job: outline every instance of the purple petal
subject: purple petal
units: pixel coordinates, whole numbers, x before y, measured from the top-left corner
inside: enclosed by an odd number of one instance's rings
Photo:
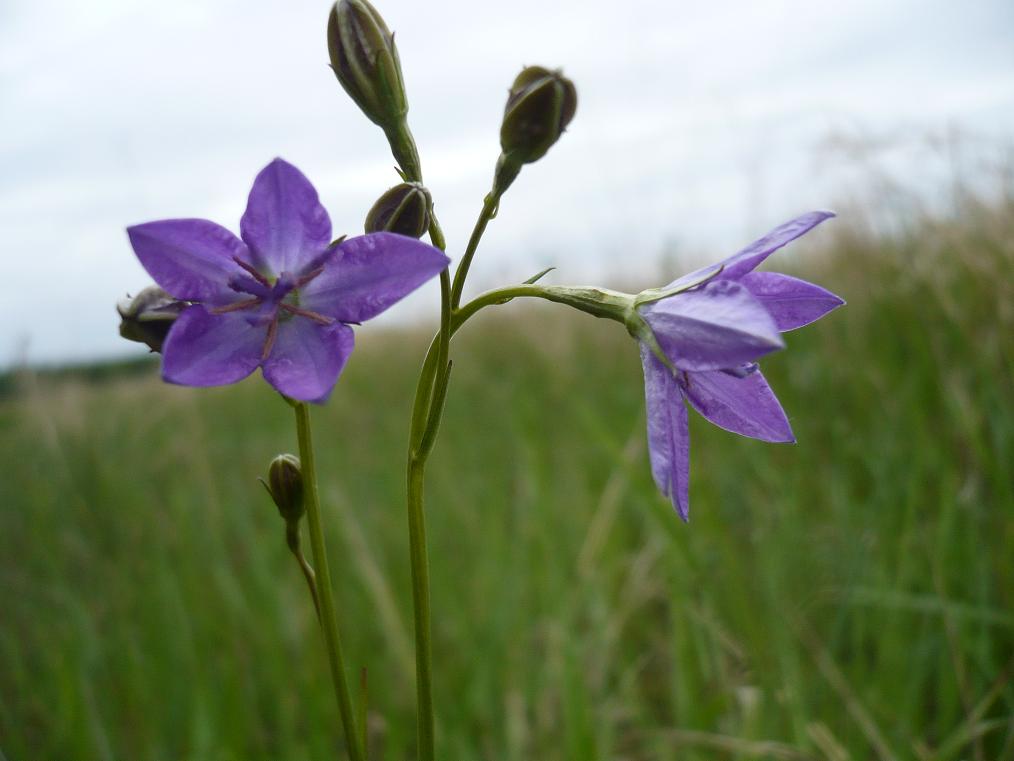
[[[324,271],[300,291],[301,305],[308,309],[334,317],[345,323],[361,323],[379,314],[446,268],[449,262],[448,257],[435,247],[403,235],[381,232],[348,239],[339,246],[335,257],[327,261]]]
[[[840,297],[812,283],[779,273],[769,272],[751,272],[744,275],[740,280],[757,300],[761,302],[773,317],[779,330],[783,332],[804,326],[815,321],[829,312],[845,303]]]
[[[129,227],[127,231],[132,246],[142,265],[157,284],[176,299],[207,302],[218,304],[234,300],[237,294],[227,285],[230,278],[243,273],[233,257],[249,263],[250,255],[246,245],[230,231],[212,222],[201,219],[172,219],[152,222]]]
[[[683,390],[693,407],[708,420],[718,426],[735,433],[769,442],[794,442],[795,438],[783,409],[759,370],[739,379],[722,371],[689,373]]]
[[[645,384],[649,453],[653,478],[657,486],[671,502],[683,520],[688,521],[689,499],[689,436],[687,411],[679,385],[670,370],[664,366],[649,348],[641,344],[640,348]]]
[[[691,371],[714,370],[741,365],[785,346],[774,321],[765,308],[739,283],[722,279],[711,282],[703,288],[683,293],[642,306],[641,313],[651,328],[664,352],[677,368]]]
[[[249,195],[247,207],[240,224],[242,239],[250,246],[255,266],[269,274],[278,275],[284,272],[299,273],[327,248],[331,240],[331,222],[312,184],[298,169],[281,159],[275,159],[258,174]]]
[[[353,349],[354,338],[352,329],[338,322],[328,325],[323,325],[301,317],[294,317],[280,323],[271,356],[263,363],[263,373],[266,380],[282,394],[301,401],[323,403],[330,394]]]
[[[184,310],[174,323],[163,346],[162,376],[168,382],[191,386],[212,386],[234,383],[249,375],[259,364],[267,328],[251,326],[244,314],[237,312],[215,315],[202,306],[195,305]]]
[[[824,221],[835,216],[831,211],[814,211],[802,215],[784,223],[722,262],[723,270],[720,277],[727,279],[736,279],[753,270],[773,252],[806,233]]]
[[[825,220],[835,216],[833,212],[825,211],[814,211],[800,216],[779,226],[760,239],[752,243],[736,254],[718,263],[701,268],[679,278],[664,286],[666,290],[689,285],[713,277],[736,280],[755,268],[776,250],[804,234]]]

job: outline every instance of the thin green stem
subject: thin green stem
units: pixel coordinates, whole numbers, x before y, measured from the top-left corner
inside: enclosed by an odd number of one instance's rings
[[[408,514],[413,602],[415,617],[416,679],[417,692],[418,742],[418,761],[434,761],[435,751],[434,713],[432,691],[432,665],[431,620],[428,555],[423,500],[425,459],[410,456],[408,467]]]
[[[482,209],[473,229],[464,254],[456,270],[451,291],[450,305],[452,310],[456,310],[460,302],[465,281],[471,264],[482,236],[488,224],[495,217],[501,196],[490,193],[485,197]]]
[[[313,601],[315,610],[319,621],[321,620],[321,614],[319,598],[317,590],[315,573],[303,554],[300,540],[298,522],[293,522],[286,525],[286,539],[288,547],[295,558],[303,574]]]
[[[395,159],[407,180],[421,182],[421,164],[415,141],[408,126],[407,120],[403,120],[389,129],[384,130]]]
[[[301,466],[304,482],[304,495],[309,533],[314,561],[318,572],[316,581],[321,615],[321,624],[328,654],[331,674],[343,726],[348,754],[352,761],[365,761],[365,754],[361,741],[361,736],[356,727],[354,709],[345,671],[322,526],[321,513],[308,406],[304,403],[299,402],[294,404]]]
[[[418,755],[419,761],[433,761],[435,754],[435,724],[432,693],[432,660],[429,573],[422,491],[426,456],[434,438],[449,372],[449,344],[451,332],[451,280],[445,269],[440,275],[441,301],[440,329],[429,347],[418,381],[412,415],[408,463],[407,494],[414,618],[416,662]],[[422,182],[421,162],[408,126],[404,123],[387,136],[406,180]],[[431,210],[429,236],[432,244],[442,251],[446,249],[444,235],[435,214]]]
[[[599,288],[551,286],[525,283],[487,291],[453,312],[451,330],[451,336],[471,317],[480,310],[488,306],[504,304],[516,298],[527,297],[537,298],[567,305],[594,316],[617,320],[624,308],[631,298],[626,294]]]

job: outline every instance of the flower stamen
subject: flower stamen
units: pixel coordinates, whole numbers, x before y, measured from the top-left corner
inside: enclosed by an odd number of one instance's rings
[[[278,320],[277,315],[269,323],[265,342],[262,350],[261,359],[262,361],[266,361],[270,354],[276,339],[278,330]]]
[[[305,274],[297,280],[293,286],[296,289],[303,287],[317,277],[324,271],[325,267],[321,265]]]
[[[291,304],[285,302],[279,304],[280,308],[292,314],[301,316],[307,318],[324,325],[329,325],[335,323],[335,318],[329,317],[313,311],[302,309]]]
[[[271,287],[271,282],[263,274],[252,265],[242,260],[236,256],[232,256],[233,261],[243,269],[262,285],[266,287]]]
[[[213,314],[218,315],[250,308],[258,305],[262,302],[262,298],[254,298],[236,302],[208,310]]]

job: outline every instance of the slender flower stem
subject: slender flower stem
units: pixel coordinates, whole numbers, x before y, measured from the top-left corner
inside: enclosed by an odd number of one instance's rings
[[[451,336],[471,317],[480,310],[488,306],[504,304],[516,298],[531,297],[564,304],[597,317],[618,320],[625,306],[632,301],[632,297],[622,293],[601,288],[544,286],[536,284],[524,283],[485,292],[463,306],[454,310],[451,327]]]
[[[441,276],[441,328],[431,343],[421,371],[413,407],[407,470],[407,503],[413,600],[416,666],[417,714],[417,754],[419,761],[435,761],[435,724],[432,691],[432,650],[428,555],[423,500],[424,471],[433,436],[426,433],[439,422],[441,405],[436,402],[441,387],[446,390],[451,319],[450,300],[450,280],[445,269]],[[431,442],[424,450],[421,445],[424,441]]]
[[[356,729],[353,706],[344,666],[321,519],[321,513],[308,406],[303,402],[294,403],[301,467],[304,481],[306,514],[314,561],[318,572],[316,583],[319,600],[321,625],[327,648],[331,674],[343,726],[348,754],[352,761],[366,761],[360,733]]]
[[[300,541],[298,524],[294,522],[286,526],[286,541],[289,548],[296,560],[303,574],[313,601],[318,620],[321,621],[321,614],[319,598],[317,590],[315,573],[303,554]]]
[[[465,281],[471,264],[482,236],[489,222],[495,217],[501,196],[491,193],[485,197],[482,209],[474,227],[463,257],[456,270],[451,293],[451,309],[456,310],[460,302]]]
[[[449,348],[452,312],[451,299],[451,279],[446,269],[440,274],[441,302],[440,329],[429,347],[417,386],[412,415],[407,474],[407,500],[414,616],[416,667],[418,761],[435,761],[435,725],[432,692],[431,616],[423,489],[425,463],[438,424],[449,371]],[[387,135],[394,154],[406,179],[422,183],[421,161],[406,122]],[[436,216],[431,210],[429,236],[432,244],[441,251],[446,250],[445,238]],[[429,442],[425,449],[420,448],[423,442]]]
[[[428,557],[423,497],[425,457],[420,458],[410,454],[408,468],[408,515],[415,631],[418,738],[417,754],[419,761],[435,761],[435,739],[432,688],[432,663],[431,618]]]

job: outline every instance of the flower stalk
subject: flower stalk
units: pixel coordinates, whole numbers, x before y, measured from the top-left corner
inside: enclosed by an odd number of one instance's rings
[[[516,119],[512,110],[518,93],[513,91],[507,105],[501,139],[504,152],[497,161],[492,190],[485,196],[482,208],[452,282],[447,270],[440,273],[441,295],[440,329],[430,345],[422,366],[413,405],[407,468],[407,498],[416,646],[418,753],[419,761],[433,761],[435,757],[435,739],[432,688],[432,643],[428,556],[426,538],[424,499],[425,466],[435,443],[448,388],[451,365],[449,347],[451,336],[469,315],[459,316],[458,310],[469,269],[488,223],[496,216],[501,198],[520,172],[522,165],[539,159],[557,139],[572,116],[576,101],[572,85],[552,72],[549,84],[557,90],[551,110],[555,133],[542,136],[540,146],[508,151],[508,143],[522,133],[522,142],[531,138],[531,122],[545,122],[548,114],[545,103],[532,105],[524,119]],[[416,147],[405,119],[384,131],[406,182],[422,182],[421,168]],[[435,215],[430,216],[430,240],[437,249],[445,250],[445,242]]]
[[[416,671],[417,713],[417,740],[419,761],[435,761],[435,724],[432,681],[432,637],[428,551],[423,494],[426,461],[434,443],[450,373],[449,350],[452,318],[451,281],[445,268],[440,274],[441,301],[439,330],[427,352],[417,386],[412,415],[406,479],[407,487],[407,509],[413,601]],[[407,124],[404,120],[393,130],[385,130],[393,154],[398,162],[403,179],[407,182],[423,183],[422,170],[417,148]],[[431,208],[429,218],[429,237],[433,246],[443,252],[446,248],[446,242],[437,217]]]
[[[311,432],[309,407],[304,403],[298,402],[294,405],[300,458],[304,482],[306,514],[313,558],[318,571],[316,586],[319,600],[321,625],[327,649],[332,680],[340,712],[348,755],[352,761],[366,761],[363,736],[357,729],[354,709],[345,670],[335,604],[332,590],[325,541],[323,533],[314,451]]]

